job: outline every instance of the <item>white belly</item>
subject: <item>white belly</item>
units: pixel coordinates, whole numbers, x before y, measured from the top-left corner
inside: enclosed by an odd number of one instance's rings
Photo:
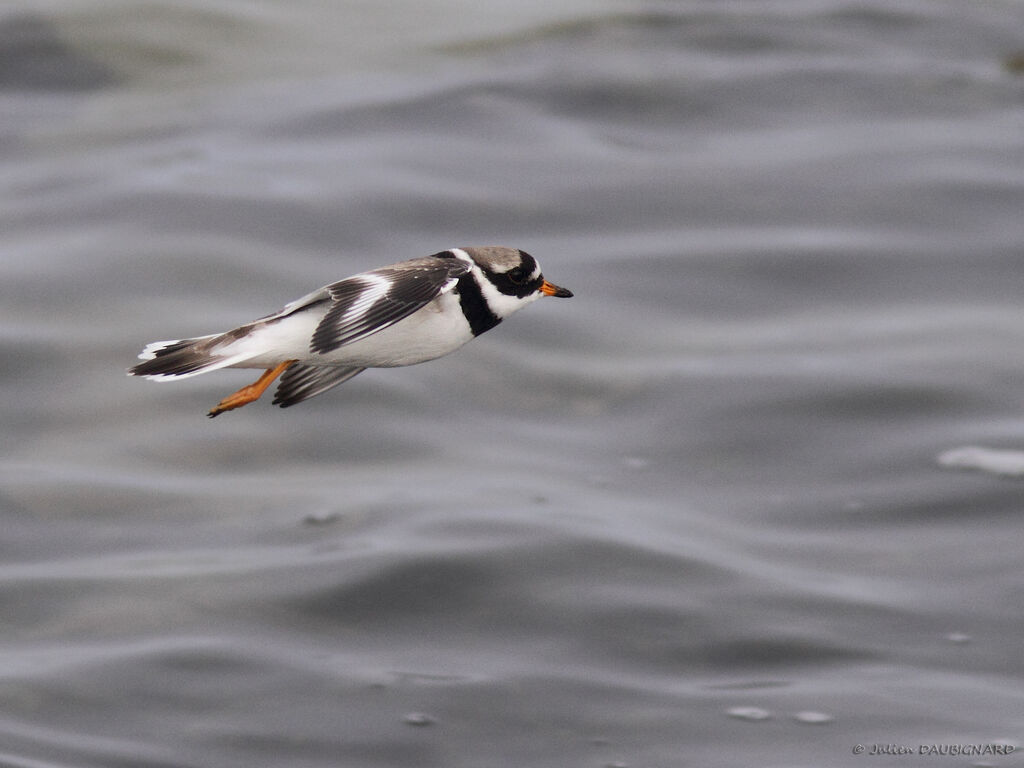
[[[361,340],[343,346],[326,354],[315,354],[310,351],[310,341],[317,326],[326,313],[326,308],[316,307],[255,329],[250,335],[233,343],[229,352],[240,353],[248,349],[257,352],[254,356],[231,367],[269,368],[289,359],[312,365],[332,365],[350,367],[395,367],[415,364],[438,358],[457,349],[473,338],[456,296],[447,292],[412,315],[387,328]]]

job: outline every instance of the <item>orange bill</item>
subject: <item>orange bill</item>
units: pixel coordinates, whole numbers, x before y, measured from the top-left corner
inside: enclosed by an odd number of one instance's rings
[[[540,288],[541,293],[548,296],[563,297],[572,297],[573,293],[567,289],[558,286],[544,280]]]

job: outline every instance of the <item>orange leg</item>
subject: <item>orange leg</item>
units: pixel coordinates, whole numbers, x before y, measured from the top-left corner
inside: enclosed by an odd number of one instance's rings
[[[208,417],[212,418],[226,411],[241,407],[258,399],[276,378],[297,361],[286,361],[271,369],[266,370],[257,381],[242,388],[220,401],[221,402],[207,413]]]

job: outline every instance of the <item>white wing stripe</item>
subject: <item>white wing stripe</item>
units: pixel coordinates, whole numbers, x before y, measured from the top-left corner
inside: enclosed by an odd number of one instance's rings
[[[365,274],[359,277],[363,286],[358,298],[347,310],[341,318],[346,321],[356,317],[363,313],[387,294],[391,286],[391,281],[384,277],[372,274]]]

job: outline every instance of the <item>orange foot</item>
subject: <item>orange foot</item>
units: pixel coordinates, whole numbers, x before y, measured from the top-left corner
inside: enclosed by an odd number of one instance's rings
[[[207,413],[208,417],[212,418],[226,411],[238,408],[257,400],[277,377],[297,361],[290,360],[284,362],[273,368],[265,371],[256,382],[245,386],[222,400],[212,409]]]

